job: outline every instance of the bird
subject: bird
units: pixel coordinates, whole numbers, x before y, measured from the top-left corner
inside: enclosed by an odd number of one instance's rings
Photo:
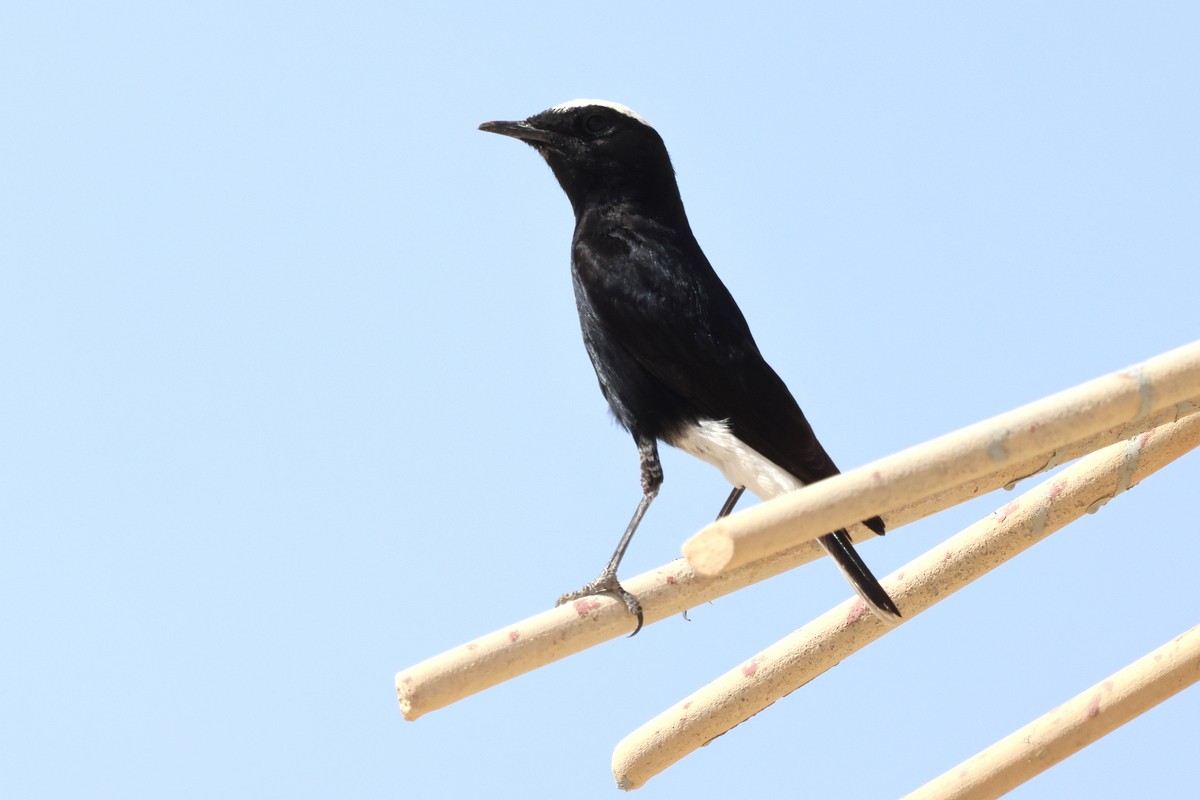
[[[635,532],[664,481],[657,443],[663,442],[715,466],[734,487],[716,517],[728,516],[746,489],[765,500],[840,473],[786,385],[761,354],[743,313],[699,246],[687,218],[672,163],[661,135],[641,116],[621,103],[583,98],[556,105],[523,120],[484,122],[478,129],[524,141],[544,158],[573,207],[575,225],[571,242],[572,280],[584,345],[613,418],[632,436],[639,456],[642,497],[609,562],[594,581],[559,598],[559,605],[598,593],[617,596],[636,619],[635,635],[644,624],[641,602],[620,584],[616,572]],[[846,529],[839,529],[817,539],[869,607],[886,622],[898,622],[901,613],[854,548]],[[879,536],[886,532],[882,519],[875,515],[862,523]]]

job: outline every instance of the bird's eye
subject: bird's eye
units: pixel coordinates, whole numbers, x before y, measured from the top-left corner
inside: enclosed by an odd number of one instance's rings
[[[585,131],[591,134],[597,134],[608,128],[608,121],[605,115],[597,113],[586,117],[583,122],[583,127]]]

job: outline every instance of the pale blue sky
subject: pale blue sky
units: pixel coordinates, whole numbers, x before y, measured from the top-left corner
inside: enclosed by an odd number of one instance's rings
[[[410,724],[400,718],[391,681],[396,670],[540,610],[599,571],[638,498],[636,451],[609,419],[580,342],[567,268],[571,210],[545,165],[528,147],[475,130],[482,120],[522,117],[575,96],[626,102],[664,134],[697,236],[835,458],[847,469],[1196,339],[1200,277],[1200,14],[1192,4],[1011,3],[987,10],[950,3],[752,6],[659,3],[323,4],[216,2],[185,8],[156,3],[8,3],[0,13],[0,376],[0,625],[0,796],[18,798],[613,797],[610,749],[643,721],[849,595],[826,560],[501,686]],[[649,783],[640,797],[780,796],[870,798],[899,796],[1193,625],[1200,532],[1193,503],[1200,463],[1194,454],[884,639]],[[1192,689],[1013,794],[1017,798],[1154,796],[1196,786],[1200,694]],[[680,543],[713,516],[728,490],[715,470],[668,451],[664,489],[636,537],[623,572],[631,575],[677,556]],[[864,557],[883,575],[1011,498],[998,493],[863,546]]]

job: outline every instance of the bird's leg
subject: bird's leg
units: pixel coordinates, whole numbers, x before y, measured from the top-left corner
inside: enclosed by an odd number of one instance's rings
[[[729,496],[724,503],[716,518],[718,520],[730,514],[745,491],[745,486],[735,486]]]
[[[593,594],[611,594],[622,600],[638,623],[630,636],[635,635],[643,626],[643,611],[637,598],[622,587],[617,578],[617,570],[634,533],[662,484],[663,474],[655,439],[637,437],[643,495],[608,564],[597,578],[577,591],[565,594],[558,599],[557,606]]]

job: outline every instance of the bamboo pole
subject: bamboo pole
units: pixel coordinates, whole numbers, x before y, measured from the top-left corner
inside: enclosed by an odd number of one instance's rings
[[[1197,626],[989,747],[906,796],[903,800],[988,800],[999,797],[1070,756],[1189,686],[1200,680],[1200,626]]]
[[[716,575],[782,551],[875,514],[894,512],[917,498],[928,497],[996,471],[997,467],[1009,462],[1025,461],[1114,427],[1139,420],[1200,396],[1200,344],[1200,340],[1135,365],[842,474],[837,480],[826,480],[710,524],[682,545],[684,554],[693,568],[701,574]]]
[[[1200,443],[1200,415],[1193,415],[1121,443],[1111,445],[1061,472],[892,574],[882,583],[909,619],[1079,517],[1092,511]],[[860,598],[853,597],[719,678],[638,728],[618,744],[613,755],[613,772],[620,789],[635,789],[674,763],[754,715],[894,628],[869,613]]]
[[[634,625],[623,604],[599,595],[544,612],[502,628],[401,671],[395,678],[401,711],[410,721],[498,684],[631,631]],[[622,582],[640,599],[646,626],[820,558],[824,551],[812,540],[784,552],[715,577],[698,575],[682,558]],[[963,483],[934,497],[917,499],[886,518],[892,529],[1106,446],[1200,411],[1200,399],[1178,403],[1144,419],[1119,425],[1069,445],[1055,447],[1032,458],[1001,465],[990,474]],[[859,525],[850,530],[856,541],[876,538]]]
[[[963,482],[951,488],[923,498],[915,499],[894,512],[884,515],[889,531],[1000,488],[1013,489],[1018,482],[1118,442],[1124,441],[1159,426],[1178,421],[1200,410],[1200,396],[1170,406],[1144,419],[1122,424],[1072,443],[1055,448],[1019,462],[1009,463],[981,477]],[[860,526],[858,530],[867,541],[875,537]]]

